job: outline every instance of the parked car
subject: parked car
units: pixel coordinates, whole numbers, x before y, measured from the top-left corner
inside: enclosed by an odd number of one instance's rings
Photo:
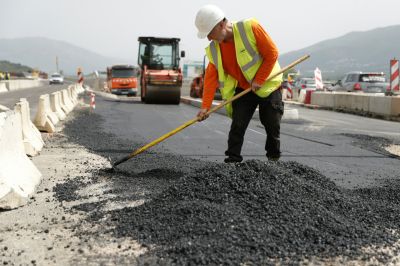
[[[294,87],[295,85],[295,89],[299,94],[301,90],[316,90],[315,78],[301,78],[296,81]]]
[[[58,73],[55,73],[51,75],[49,79],[49,83],[50,85],[53,84],[62,84],[64,83],[64,79],[63,76]]]
[[[330,81],[323,81],[323,90],[326,91],[332,91],[333,86],[334,88],[335,82],[331,81]]]
[[[389,83],[386,80],[385,74],[381,72],[349,72],[340,80],[337,83],[332,89],[334,91],[359,92],[370,93],[385,93],[390,87]]]

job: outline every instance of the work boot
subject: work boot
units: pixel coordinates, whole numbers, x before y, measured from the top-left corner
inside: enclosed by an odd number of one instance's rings
[[[275,162],[279,161],[280,157],[270,157],[272,156],[266,158],[268,158],[268,161],[275,161]]]
[[[243,160],[242,159],[233,157],[228,157],[224,159],[224,162],[227,163],[239,163]]]

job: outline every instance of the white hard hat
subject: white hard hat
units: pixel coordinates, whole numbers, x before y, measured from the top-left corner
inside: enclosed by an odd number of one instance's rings
[[[198,32],[197,36],[202,39],[206,37],[212,30],[217,24],[225,18],[225,16],[222,10],[218,7],[214,5],[205,5],[198,11],[196,15],[195,24],[198,30]]]

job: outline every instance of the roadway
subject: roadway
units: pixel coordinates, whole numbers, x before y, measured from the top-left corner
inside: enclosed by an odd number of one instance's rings
[[[286,120],[282,121],[281,137],[282,160],[293,160],[315,168],[338,184],[345,187],[368,186],[376,183],[381,179],[400,177],[399,159],[391,156],[381,146],[389,143],[400,144],[400,126],[399,122],[394,122],[323,110],[316,110],[295,106],[290,107],[299,109],[299,120]],[[175,105],[160,105],[142,104],[138,99],[130,98],[128,102],[118,101],[97,97],[95,112],[104,118],[103,130],[121,138],[145,144],[174,129],[185,122],[195,117],[198,109],[185,104]],[[227,144],[227,135],[229,131],[230,119],[220,114],[214,114],[205,121],[193,125],[151,149],[165,149],[172,153],[202,160],[222,162]],[[27,98],[31,108],[31,120],[36,113],[39,95],[64,89],[69,85],[65,85],[47,85],[40,87],[3,93],[0,96],[0,104],[12,108],[19,98]],[[246,133],[242,154],[245,160],[252,159],[265,160],[264,144],[266,136],[263,128],[257,119],[253,119]]]
[[[44,85],[39,87],[22,89],[13,91],[0,93],[0,105],[3,105],[13,110],[15,104],[19,101],[20,98],[26,98],[30,105],[30,113],[32,120],[36,113],[40,95],[47,94],[65,89],[73,82],[65,82],[64,84],[56,85]]]
[[[339,190],[308,168],[292,163],[281,164],[253,162],[237,167],[209,162],[223,162],[230,120],[223,115],[214,114],[204,122],[197,123],[133,159],[122,164],[114,171],[107,171],[110,164],[106,157],[117,158],[179,126],[196,115],[198,109],[189,105],[153,105],[140,103],[139,99],[123,97],[119,101],[96,96],[96,109],[91,112],[87,108],[79,108],[71,113],[61,134],[52,133],[40,155],[32,158],[44,177],[30,203],[19,209],[1,213],[3,261],[10,264],[23,264],[34,261],[39,264],[115,264],[132,265],[150,258],[150,265],[156,264],[157,259],[167,257],[154,252],[164,250],[169,257],[172,253],[181,261],[195,261],[201,255],[213,262],[243,262],[250,258],[258,258],[265,263],[270,257],[293,264],[316,257],[316,264],[345,264],[369,262],[384,265],[398,262],[398,237],[389,233],[398,229],[398,189],[396,181],[400,173],[399,158],[395,158],[383,150],[381,144],[400,143],[399,123],[367,118],[354,115],[296,107],[300,115],[300,120],[284,120],[282,124],[282,161],[295,161],[313,167],[344,188],[372,187],[364,190]],[[243,152],[245,159],[266,160],[263,149],[265,134],[258,120],[253,120],[247,132]],[[34,106],[41,93],[62,89],[64,86],[48,86],[42,90],[37,88],[21,94],[0,94],[2,105],[6,98],[11,107],[21,96],[32,100]],[[155,251],[147,249],[149,243],[156,247]],[[393,181],[391,187],[384,186],[386,181]],[[222,227],[229,220],[229,230]]]
[[[299,107],[293,107],[299,110],[299,120],[284,120],[281,129],[282,160],[293,160],[315,168],[338,184],[349,188],[373,185],[381,179],[397,178],[400,174],[399,159],[392,156],[384,150],[382,145],[389,143],[395,143],[400,144],[400,127],[399,123],[322,110],[315,110]],[[138,101],[118,102],[97,97],[95,112],[104,118],[103,130],[121,138],[145,144],[174,129],[185,122],[195,117],[198,109],[185,104],[175,105],[153,105],[143,104]],[[193,125],[151,149],[156,150],[165,149],[172,153],[202,160],[222,162],[227,143],[227,136],[231,120],[221,114],[213,114],[208,120]],[[245,160],[252,159],[266,160],[264,146],[266,136],[263,128],[258,120],[253,119],[247,130],[242,154]]]

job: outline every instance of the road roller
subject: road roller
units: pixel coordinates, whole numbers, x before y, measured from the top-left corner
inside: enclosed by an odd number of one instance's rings
[[[180,38],[140,37],[139,36],[138,64],[141,70],[140,73],[140,92],[142,102],[147,103],[179,104],[180,100],[181,90],[183,78],[182,71],[179,64],[180,58],[186,56],[184,51],[179,52],[179,46]]]

